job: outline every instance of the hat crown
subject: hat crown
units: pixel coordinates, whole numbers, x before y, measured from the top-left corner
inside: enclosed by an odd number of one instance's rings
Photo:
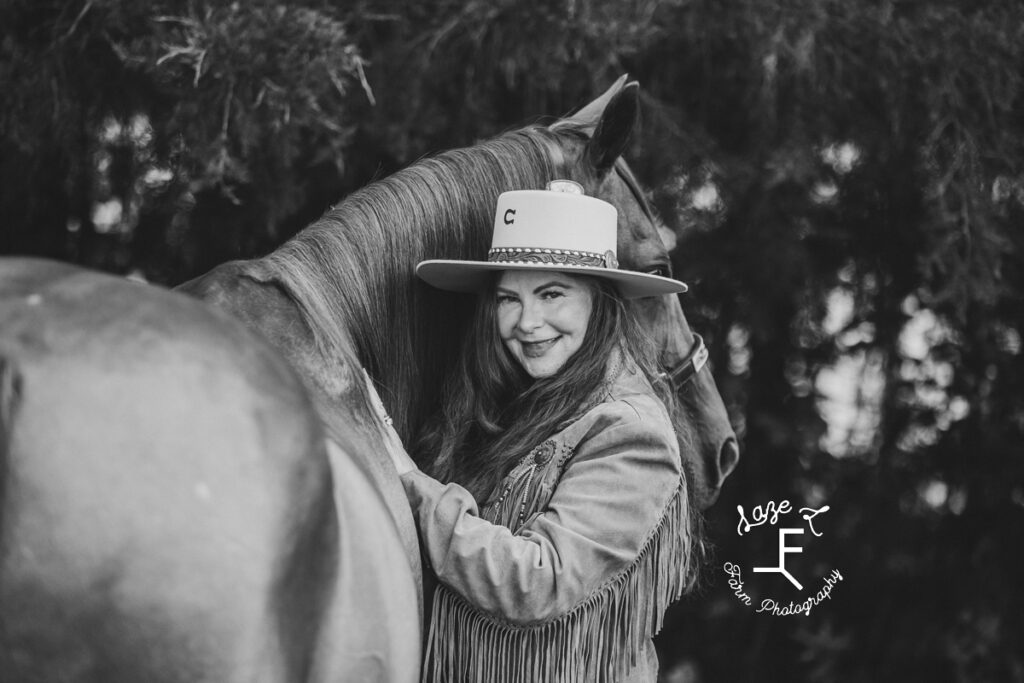
[[[617,211],[613,205],[596,198],[570,192],[542,190],[507,191],[499,196],[495,214],[491,249],[507,253],[544,252],[582,252],[603,257],[610,251],[613,258],[616,254],[617,226]]]

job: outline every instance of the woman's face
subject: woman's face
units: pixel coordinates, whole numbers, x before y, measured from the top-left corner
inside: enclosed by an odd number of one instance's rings
[[[581,346],[585,335],[593,306],[593,291],[586,281],[578,277],[555,271],[526,271],[511,270],[502,272],[496,287],[497,321],[499,334],[507,349],[531,377],[540,378],[555,375]]]

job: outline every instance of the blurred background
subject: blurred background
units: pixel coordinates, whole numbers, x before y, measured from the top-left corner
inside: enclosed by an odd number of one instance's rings
[[[513,127],[565,114],[601,93],[623,72],[641,83],[642,124],[627,155],[673,234],[675,274],[692,285],[682,300],[691,324],[710,343],[714,373],[742,443],[743,459],[707,520],[715,555],[700,592],[671,609],[658,643],[664,681],[1024,681],[1024,594],[1020,587],[1024,540],[1024,280],[1024,4],[1017,0],[923,2],[907,0],[537,0],[222,2],[214,0],[6,0],[0,14],[0,254],[39,254],[173,286],[228,259],[262,255],[352,191],[431,152],[469,144]],[[833,568],[845,578],[808,616],[756,613],[761,597],[800,601],[784,579],[749,573],[777,559],[778,534],[766,525],[739,537],[737,510],[786,499],[796,508],[829,506],[791,565],[815,591]],[[721,567],[728,560],[742,566],[749,607],[735,595]]]

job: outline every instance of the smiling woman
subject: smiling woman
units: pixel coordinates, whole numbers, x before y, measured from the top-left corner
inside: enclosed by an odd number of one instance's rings
[[[497,317],[498,332],[508,351],[532,378],[550,377],[563,367],[568,359],[582,347],[592,309],[596,286],[571,275],[545,272],[506,271],[501,275],[496,287]]]
[[[429,680],[655,681],[658,663],[650,640],[668,604],[679,595],[689,576],[687,545],[692,537],[679,451],[669,416],[675,400],[657,371],[652,346],[625,305],[625,299],[682,291],[686,285],[665,277],[618,270],[616,252],[616,211],[608,203],[583,195],[576,184],[557,180],[548,191],[511,191],[499,197],[488,261],[425,261],[416,270],[427,282],[446,290],[477,292],[477,309],[457,372],[447,382],[442,413],[415,448],[430,474],[420,471],[394,435],[392,455],[417,520],[428,564],[440,582],[434,594],[426,667]]]

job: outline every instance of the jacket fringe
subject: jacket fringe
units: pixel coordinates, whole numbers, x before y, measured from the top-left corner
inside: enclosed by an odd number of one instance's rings
[[[517,625],[480,611],[447,587],[439,584],[435,593],[422,680],[437,683],[483,681],[499,683],[527,681],[562,683],[611,683],[627,676],[650,639],[661,630],[665,609],[689,588],[691,545],[690,522],[685,483],[682,479],[659,523],[644,544],[637,558],[578,606],[558,618],[534,624]]]

